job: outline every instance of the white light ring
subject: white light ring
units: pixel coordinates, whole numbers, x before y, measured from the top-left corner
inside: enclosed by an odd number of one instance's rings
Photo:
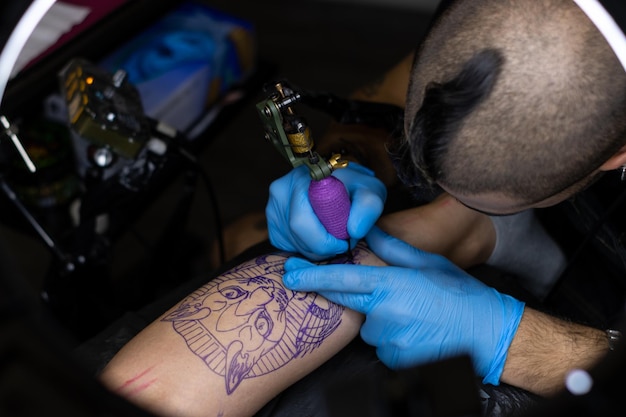
[[[626,72],[626,36],[619,26],[603,6],[596,0],[573,0],[594,24],[604,37],[614,52]]]
[[[34,0],[18,22],[6,43],[0,55],[0,104],[15,64],[25,44],[37,25],[50,8],[55,2],[55,0]]]

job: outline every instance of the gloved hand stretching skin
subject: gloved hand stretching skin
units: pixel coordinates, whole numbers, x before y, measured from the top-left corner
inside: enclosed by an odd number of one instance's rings
[[[347,252],[348,242],[336,238],[328,233],[313,211],[308,196],[308,191],[311,178],[306,166],[300,166],[271,184],[269,200],[266,209],[270,242],[276,247],[283,250],[300,253],[310,259],[319,260]],[[357,241],[363,238],[382,214],[387,191],[383,183],[375,177],[372,171],[356,163],[350,163],[348,167],[336,170],[333,175],[342,181],[346,187],[351,201],[351,207],[347,225],[347,231],[351,238],[350,246],[354,247]]]
[[[365,238],[373,252],[392,267],[377,267],[350,265],[335,265],[315,266],[299,258],[290,258],[285,265],[287,273],[283,277],[285,285],[294,290],[318,292],[330,300],[367,315],[360,335],[366,343],[376,346],[379,358],[390,368],[402,368],[467,353],[472,357],[476,373],[484,378],[485,383],[498,384],[507,355],[507,351],[515,334],[524,310],[524,303],[498,292],[470,276],[443,257],[419,250],[389,235],[374,227]]]

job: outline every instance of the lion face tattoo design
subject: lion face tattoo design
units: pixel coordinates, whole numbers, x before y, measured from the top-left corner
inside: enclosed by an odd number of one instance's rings
[[[281,278],[284,272],[283,264],[287,257],[280,255],[267,255],[233,269],[203,286],[183,300],[177,309],[162,319],[173,323],[173,327],[185,340],[190,350],[203,361],[214,372],[224,377],[227,394],[231,394],[244,379],[259,376],[276,370],[295,358],[303,356],[320,345],[340,324],[343,307],[331,303],[313,293],[294,292],[284,287]]]

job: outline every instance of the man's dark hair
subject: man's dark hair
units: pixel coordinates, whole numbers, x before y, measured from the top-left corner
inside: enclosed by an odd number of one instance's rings
[[[434,187],[436,179],[443,175],[440,162],[444,158],[449,143],[457,132],[463,120],[489,95],[497,78],[502,62],[502,58],[498,51],[487,49],[478,53],[467,61],[456,77],[443,83],[434,82],[426,86],[422,104],[409,128],[407,136],[411,140],[410,147],[408,141],[403,142],[400,148],[394,150],[395,162],[401,179],[410,186],[417,187],[416,193],[425,192],[418,187]],[[420,149],[420,152],[413,153],[411,149]],[[412,180],[420,177],[419,181]]]
[[[414,184],[422,178],[462,193],[496,193],[533,203],[556,194],[588,176],[626,144],[626,74],[606,41],[584,14],[571,0],[458,0],[435,23],[416,55],[407,101],[405,137],[396,155],[403,180]]]

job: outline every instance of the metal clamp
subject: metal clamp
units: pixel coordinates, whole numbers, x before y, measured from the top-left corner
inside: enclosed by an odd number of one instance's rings
[[[612,329],[607,329],[606,332],[607,337],[610,351],[611,350],[615,350],[618,344],[622,337],[622,333],[618,330]]]

